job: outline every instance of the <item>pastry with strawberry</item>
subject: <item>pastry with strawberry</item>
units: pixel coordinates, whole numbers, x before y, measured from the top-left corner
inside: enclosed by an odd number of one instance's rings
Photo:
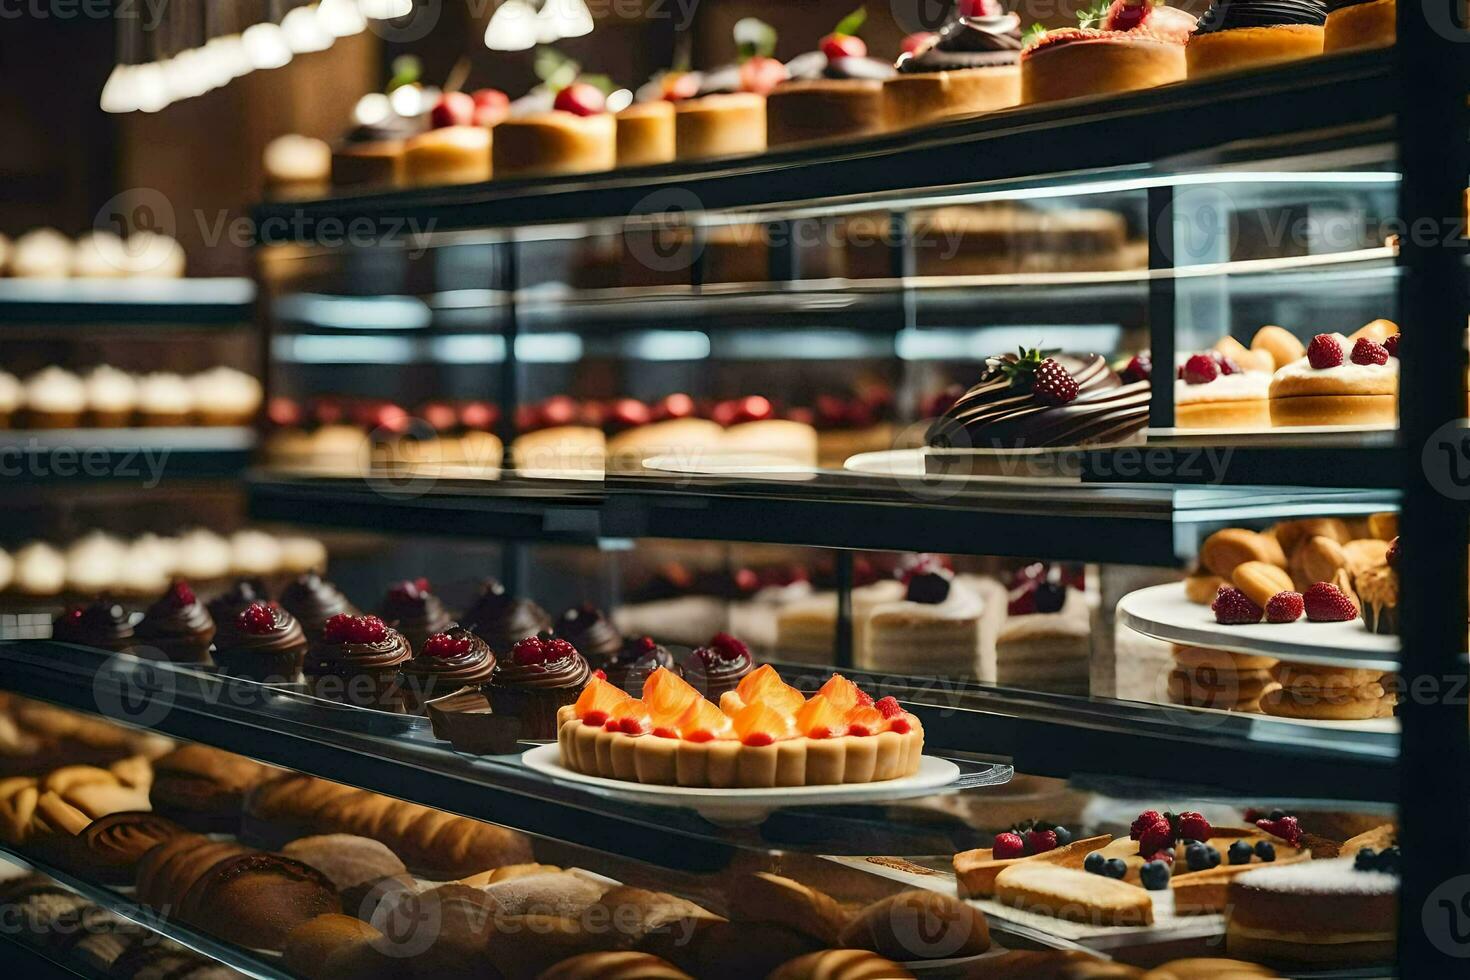
[[[585,774],[652,784],[715,788],[799,786],[883,781],[913,774],[921,764],[924,734],[918,719],[890,697],[876,701],[847,678],[835,674],[810,698],[785,683],[770,665],[751,671],[714,703],[669,669],[654,669],[634,696],[600,677],[590,680],[573,703],[558,711],[556,734],[563,766]]]
[[[1396,421],[1398,386],[1398,334],[1387,335],[1381,344],[1366,334],[1355,334],[1355,340],[1338,333],[1321,333],[1311,339],[1305,356],[1276,370],[1269,387],[1269,407],[1273,426],[1343,425],[1391,425]]]
[[[476,122],[477,115],[481,114],[480,100],[506,99],[503,92],[487,89],[473,95],[459,91],[444,91],[429,113],[430,130],[406,140],[403,155],[404,182],[409,186],[429,186],[487,181],[491,175],[491,128]]]
[[[1144,0],[1099,0],[1095,7],[1078,12],[1079,26],[1043,32],[1031,39],[1021,54],[1021,103],[1029,104],[1144,89],[1181,80],[1185,77],[1185,41],[1194,29],[1196,19],[1185,11]]]
[[[883,104],[884,81],[895,75],[891,64],[868,56],[867,44],[857,35],[867,17],[866,8],[859,7],[837,24],[833,31],[820,40],[819,50],[800,55],[785,65],[790,79],[776,87],[767,98],[768,145],[775,146],[819,140],[874,134],[884,131]]]
[[[720,402],[713,408],[712,416],[714,421],[724,427],[720,450],[723,454],[767,461],[772,464],[811,468],[817,465],[817,434],[812,425],[804,420],[781,417],[772,402],[763,396],[756,395]]]
[[[511,116],[496,126],[493,143],[493,171],[497,179],[504,178],[597,172],[613,169],[617,163],[616,121],[607,108],[606,93],[611,86],[605,77],[582,74],[580,66],[547,48],[538,50],[535,66],[543,91],[552,95],[551,109],[546,110],[541,100],[518,101],[512,108]],[[523,107],[535,107],[530,111],[519,111]]]
[[[958,0],[954,19],[938,32],[920,39],[896,61],[897,76],[884,83],[884,122],[887,129],[897,130],[1014,106],[1020,102],[1020,62],[1022,43],[1019,15],[1006,11],[998,0]]]
[[[739,60],[736,64],[700,74],[698,87],[688,96],[681,95],[675,99],[676,158],[680,160],[703,159],[760,153],[767,147],[766,97],[780,84],[789,78],[785,65],[774,57],[777,35],[771,26],[752,16],[737,21],[733,31]]]
[[[1277,64],[1322,54],[1324,45],[1325,0],[1216,0],[1200,19],[1185,48],[1188,77],[1194,79],[1255,67]]]
[[[509,449],[517,472],[524,476],[551,478],[600,478],[603,474],[606,440],[600,424],[600,413],[595,417],[589,407],[568,396],[557,395],[540,402],[519,406],[516,417],[517,436]]]
[[[980,380],[932,425],[927,435],[927,445],[937,448],[1011,449],[1121,443],[1136,438],[1147,424],[1151,384],[1146,378],[1125,383],[1100,354],[1051,353],[1024,347],[1015,353],[990,358]]]
[[[1271,425],[1267,396],[1271,376],[1269,371],[1253,370],[1217,349],[1186,355],[1175,373],[1175,425],[1181,428],[1231,428],[1264,429]]]
[[[1396,0],[1330,0],[1324,24],[1323,53],[1330,53],[1378,47],[1392,46],[1396,39]]]

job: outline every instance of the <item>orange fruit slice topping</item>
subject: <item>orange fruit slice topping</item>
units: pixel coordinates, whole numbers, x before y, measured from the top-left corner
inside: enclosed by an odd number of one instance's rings
[[[882,713],[873,707],[860,705],[848,710],[845,718],[848,734],[856,736],[864,736],[876,734],[886,730],[887,722]]]
[[[695,702],[703,700],[702,695],[675,673],[660,666],[648,675],[643,687],[642,698],[656,726],[669,726]]]
[[[805,702],[805,698],[800,692],[786,684],[770,665],[763,665],[742,679],[735,692],[739,696],[740,702],[747,706],[760,703],[787,717],[794,716]],[[722,708],[725,700],[722,696]]]
[[[872,698],[858,688],[854,682],[842,675],[834,673],[828,681],[817,692],[822,695],[838,709],[845,712],[856,706],[873,704]]]
[[[786,717],[778,713],[763,703],[754,703],[743,709],[733,720],[734,732],[746,746],[767,746],[788,735],[789,725]]]
[[[837,737],[846,734],[847,728],[845,713],[822,693],[818,693],[805,703],[795,716],[795,727],[798,732],[814,739]]]
[[[631,700],[630,696],[619,688],[603,679],[593,678],[582,691],[574,706],[575,717],[587,724],[600,727],[606,723],[609,711],[622,701]]]
[[[732,730],[732,721],[714,703],[701,698],[687,709],[674,724],[678,737],[694,742],[703,742],[728,737]],[[654,734],[661,734],[660,730],[656,728]]]
[[[640,735],[649,733],[652,728],[649,713],[643,701],[631,697],[614,705],[609,712],[604,727],[610,731],[618,731],[630,735]]]

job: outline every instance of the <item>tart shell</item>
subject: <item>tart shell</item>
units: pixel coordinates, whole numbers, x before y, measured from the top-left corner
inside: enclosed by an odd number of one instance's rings
[[[1267,27],[1243,27],[1190,36],[1185,46],[1188,77],[1192,79],[1258,66],[1279,63],[1322,54],[1324,30],[1318,25],[1286,24]]]
[[[1121,36],[1063,42],[1031,53],[1021,59],[1021,104],[1027,104],[1137,90],[1181,80],[1185,77],[1185,51],[1180,45],[1146,38],[1127,38]]]
[[[883,112],[885,128],[891,131],[925,125],[936,121],[1012,107],[1020,102],[1021,89],[1019,65],[1012,64],[900,75],[883,82]]]

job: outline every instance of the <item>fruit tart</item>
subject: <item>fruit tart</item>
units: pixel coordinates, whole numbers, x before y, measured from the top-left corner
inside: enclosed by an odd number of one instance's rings
[[[1078,12],[1079,27],[1045,31],[1027,45],[1021,55],[1021,104],[1029,104],[1143,89],[1182,80],[1185,76],[1185,42],[1195,27],[1195,18],[1185,11],[1142,0],[1100,0],[1094,8]]]
[[[1321,54],[1323,50],[1326,7],[1324,0],[1216,0],[1198,23],[1185,48],[1188,77],[1194,79],[1255,66],[1269,65]]]
[[[959,16],[936,33],[920,39],[896,61],[897,76],[883,83],[884,126],[893,131],[951,118],[1011,107],[1020,101],[1020,58],[1022,47],[1019,15],[1006,11],[997,0],[962,0],[958,6]]]
[[[749,788],[871,782],[898,778],[916,773],[922,756],[923,732],[918,720],[890,697],[876,703],[848,679],[836,674],[810,699],[785,683],[768,664],[750,673],[716,705],[668,669],[650,673],[638,699],[602,679],[592,679],[576,702],[559,711],[557,733],[563,766],[586,774],[652,784],[720,788]]]
[[[1364,335],[1354,339],[1336,333],[1316,335],[1308,346],[1305,357],[1279,368],[1272,377],[1269,389],[1271,422],[1277,426],[1391,424],[1396,420],[1398,387],[1398,334],[1388,335],[1381,344]]]

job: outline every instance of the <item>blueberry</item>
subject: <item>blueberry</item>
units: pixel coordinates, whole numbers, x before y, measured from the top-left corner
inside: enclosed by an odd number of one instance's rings
[[[1242,840],[1238,840],[1231,844],[1228,850],[1229,864],[1234,865],[1249,864],[1253,853],[1253,848],[1249,842]]]
[[[1366,847],[1357,852],[1354,865],[1355,869],[1361,871],[1376,870],[1378,863],[1378,854],[1372,847]]]
[[[1212,849],[1201,843],[1195,842],[1188,845],[1185,851],[1185,859],[1189,870],[1194,871],[1204,870],[1211,866],[1209,855]]]
[[[1162,861],[1151,861],[1144,864],[1140,872],[1140,879],[1146,890],[1161,890],[1168,887],[1171,875],[1169,865]]]
[[[1280,809],[1274,809],[1268,814],[1268,819],[1272,821],[1277,821],[1282,819],[1287,816],[1286,812]]]
[[[1209,862],[1208,867],[1213,868],[1220,865],[1222,858],[1220,851],[1212,847],[1206,847]]]
[[[1276,858],[1276,852],[1274,846],[1268,841],[1261,840],[1257,842],[1255,846],[1255,854],[1264,862],[1274,862]]]
[[[1105,869],[1103,873],[1108,877],[1121,880],[1127,875],[1127,864],[1123,859],[1117,858],[1113,858],[1106,861]]]
[[[1390,846],[1378,854],[1376,865],[1376,869],[1382,872],[1394,874],[1399,874],[1401,869],[1401,852],[1399,846]]]
[[[1090,873],[1100,875],[1105,873],[1105,869],[1108,861],[1100,851],[1095,851],[1088,854],[1084,861],[1084,870]]]
[[[1074,834],[1068,829],[1062,826],[1057,826],[1052,828],[1056,834],[1058,846],[1065,846],[1073,842],[1074,838]]]

